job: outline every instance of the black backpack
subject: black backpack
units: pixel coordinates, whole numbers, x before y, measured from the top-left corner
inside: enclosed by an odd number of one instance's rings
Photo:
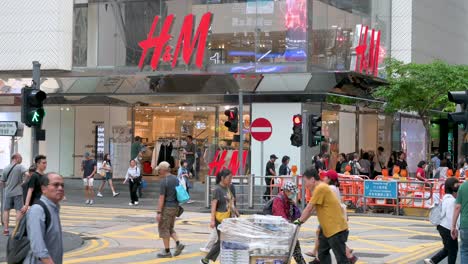
[[[18,264],[22,263],[28,254],[30,250],[30,243],[29,239],[27,235],[27,217],[25,214],[22,218],[9,238],[7,244],[7,264]],[[50,224],[51,218],[50,213],[46,205],[42,201],[38,200],[34,202],[42,207],[45,213],[45,222],[46,232]]]

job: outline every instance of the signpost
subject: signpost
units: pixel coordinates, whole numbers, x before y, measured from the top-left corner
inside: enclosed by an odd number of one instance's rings
[[[15,137],[18,129],[18,122],[16,121],[0,121],[0,136],[8,136]]]
[[[269,120],[264,118],[256,118],[252,123],[250,129],[251,134],[254,139],[261,142],[261,162],[263,162],[264,150],[264,141],[268,140],[271,137],[272,133],[272,126]],[[263,170],[263,165],[261,165],[261,176],[265,176]]]
[[[364,198],[390,199],[397,199],[398,197],[397,186],[397,182],[395,181],[384,181],[366,180],[364,183]]]

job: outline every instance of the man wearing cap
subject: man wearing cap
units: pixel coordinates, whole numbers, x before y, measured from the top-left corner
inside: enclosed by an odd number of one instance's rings
[[[91,158],[90,152],[86,152],[84,155],[85,159],[82,163],[83,178],[83,182],[85,187],[85,195],[86,201],[85,203],[90,205],[94,204],[94,189],[93,191],[94,176],[96,172],[97,168],[97,165],[95,160]]]
[[[349,234],[347,221],[346,220],[339,200],[332,190],[327,184],[320,181],[320,176],[315,168],[310,168],[305,171],[303,175],[303,184],[309,189],[312,194],[311,200],[302,213],[301,217],[294,222],[297,224],[302,224],[310,218],[312,212],[316,210],[320,226],[319,241],[319,248],[318,252],[320,263],[332,264],[330,250],[333,250],[337,263],[344,264],[348,264],[350,263],[346,255],[346,243]]]
[[[277,176],[275,169],[275,162],[278,158],[275,154],[271,154],[273,155],[270,155],[270,159],[267,163],[266,166],[265,181],[266,185],[266,189],[263,197],[264,201],[266,201],[270,200],[271,197],[269,196],[271,195],[270,190],[270,186],[272,181],[272,177],[270,176]]]
[[[179,242],[178,236],[174,229],[176,216],[177,216],[179,208],[179,204],[177,200],[176,186],[178,186],[179,182],[176,176],[170,173],[170,163],[163,161],[158,166],[156,169],[158,171],[161,178],[160,185],[160,193],[158,205],[156,221],[158,222],[158,228],[159,236],[163,241],[164,247],[163,251],[157,254],[157,258],[169,258],[180,255],[185,246]],[[170,251],[170,240],[171,236],[176,243],[176,247],[173,256]]]

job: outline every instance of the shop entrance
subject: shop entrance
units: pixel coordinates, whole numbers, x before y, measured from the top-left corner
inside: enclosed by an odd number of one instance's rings
[[[210,169],[209,165],[215,158],[220,150],[226,150],[231,153],[238,149],[239,136],[233,133],[228,131],[224,124],[227,118],[224,114],[225,110],[234,106],[226,105],[153,105],[149,106],[139,106],[134,108],[133,112],[134,118],[134,137],[138,136],[142,139],[143,149],[140,156],[141,165],[144,176],[158,176],[155,170],[157,164],[163,161],[169,162],[175,175],[181,165],[181,161],[186,160],[187,137],[192,135],[196,153],[192,171],[193,179],[199,180],[204,182],[206,175],[210,174]],[[243,118],[246,125],[250,124],[250,108],[248,105],[244,110]],[[248,153],[250,146],[250,139],[246,137],[244,148]]]

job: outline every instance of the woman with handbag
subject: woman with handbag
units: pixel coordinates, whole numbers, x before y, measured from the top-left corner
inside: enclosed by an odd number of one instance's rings
[[[103,162],[99,173],[103,178],[100,187],[99,187],[97,196],[103,198],[102,191],[106,183],[107,182],[108,182],[113,194],[113,198],[119,195],[115,190],[112,180],[112,176],[113,176],[112,172],[112,168],[109,154],[105,154]]]
[[[238,217],[239,213],[235,206],[235,193],[234,188],[231,184],[232,180],[232,174],[230,170],[226,169],[220,171],[216,178],[217,185],[214,191],[212,200],[211,205],[211,219],[210,228],[217,228],[222,222],[225,219],[233,217]],[[205,258],[201,259],[201,263],[208,264],[210,260],[216,261],[220,251],[221,242],[219,238]],[[217,230],[218,238],[220,237],[220,232],[221,231]]]
[[[140,170],[136,165],[135,159],[130,161],[130,166],[127,171],[127,173],[125,177],[124,184],[129,183],[129,187],[131,202],[128,204],[131,206],[135,206],[139,204],[139,199],[137,194],[138,188],[141,182]]]

